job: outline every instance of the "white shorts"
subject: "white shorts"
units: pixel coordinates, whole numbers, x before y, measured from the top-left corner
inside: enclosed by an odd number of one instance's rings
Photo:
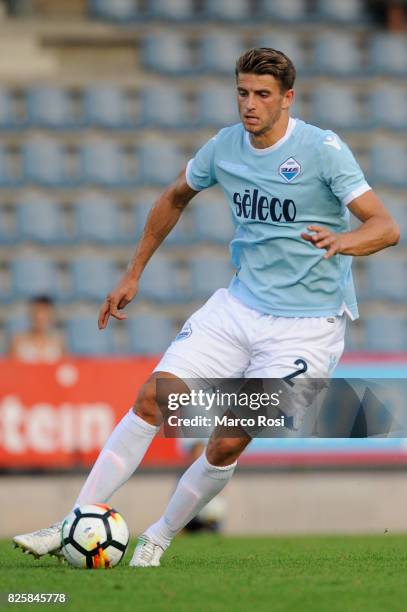
[[[327,378],[331,376],[343,352],[346,322],[345,315],[324,317],[283,317],[263,314],[244,305],[232,296],[227,289],[219,289],[204,305],[189,318],[154,370],[168,372],[182,379],[197,378],[201,379],[224,378],[283,378],[292,374],[300,377]]]

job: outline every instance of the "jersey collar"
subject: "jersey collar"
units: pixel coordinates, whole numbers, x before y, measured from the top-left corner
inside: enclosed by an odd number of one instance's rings
[[[269,147],[260,149],[255,147],[251,144],[250,139],[249,132],[245,131],[245,140],[250,150],[254,153],[258,155],[263,155],[271,152],[276,150],[282,146],[288,139],[291,135],[296,125],[296,119],[290,117],[285,135],[275,143]]]

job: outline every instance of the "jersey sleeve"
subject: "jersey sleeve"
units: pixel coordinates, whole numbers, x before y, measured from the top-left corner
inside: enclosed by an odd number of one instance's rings
[[[216,135],[206,143],[187,164],[186,173],[186,180],[191,189],[198,191],[208,188],[217,183],[214,166],[214,156],[216,140]]]
[[[325,181],[335,196],[346,206],[350,204],[353,200],[371,189],[364,176],[363,172],[348,146],[333,132],[326,132],[320,148],[322,171],[322,175]]]

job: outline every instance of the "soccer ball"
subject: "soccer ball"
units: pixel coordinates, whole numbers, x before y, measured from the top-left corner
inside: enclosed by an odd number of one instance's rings
[[[121,560],[125,553],[129,539],[129,532],[126,522],[118,512],[106,504],[93,504],[76,508],[63,520],[61,537],[63,554],[68,562],[75,567],[92,569],[101,568],[110,568],[116,566]]]

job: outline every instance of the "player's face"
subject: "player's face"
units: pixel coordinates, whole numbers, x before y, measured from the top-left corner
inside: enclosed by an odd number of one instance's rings
[[[34,303],[31,308],[31,324],[34,331],[40,332],[44,332],[48,330],[51,326],[53,322],[54,314],[52,306],[48,304],[38,303]]]
[[[282,93],[279,81],[272,75],[262,75],[239,73],[237,80],[237,89],[239,113],[242,122],[246,130],[255,135],[261,135],[266,133],[273,128],[276,123],[281,117],[283,113],[287,113],[293,99],[293,89]]]

